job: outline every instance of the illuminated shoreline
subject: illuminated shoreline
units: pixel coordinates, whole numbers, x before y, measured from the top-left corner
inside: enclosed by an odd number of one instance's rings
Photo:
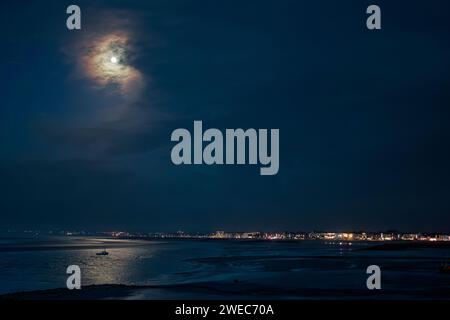
[[[40,236],[96,236],[127,239],[140,239],[144,238],[161,239],[230,239],[253,240],[270,240],[274,241],[279,240],[314,240],[327,241],[350,242],[386,242],[395,241],[428,242],[450,242],[450,234],[440,233],[408,233],[396,231],[376,232],[367,232],[363,231],[351,232],[332,232],[326,231],[298,232],[263,232],[259,231],[247,232],[235,232],[217,231],[208,233],[190,232],[185,232],[181,231],[175,232],[148,232],[106,231],[87,232],[89,231],[69,231],[65,230],[55,231],[42,231],[30,230],[18,231],[6,230],[2,234],[8,236],[12,234],[17,235]]]

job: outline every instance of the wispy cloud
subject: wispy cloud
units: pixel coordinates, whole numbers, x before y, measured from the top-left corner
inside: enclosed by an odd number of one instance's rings
[[[145,86],[145,80],[142,72],[132,65],[134,59],[139,52],[136,46],[135,23],[136,18],[134,12],[114,11],[107,11],[99,14],[98,19],[92,23],[87,22],[88,26],[86,31],[80,33],[80,35],[76,40],[65,46],[63,50],[75,68],[74,77],[82,79],[86,79],[92,88],[105,89],[105,93],[114,94],[118,94],[130,101],[136,101],[140,96]]]
[[[39,131],[45,134],[50,141],[64,146],[65,155],[76,153],[75,156],[95,157],[122,154],[140,153],[151,150],[168,142],[170,124],[173,120],[171,116],[159,110],[156,105],[157,98],[151,88],[151,76],[134,65],[135,59],[143,55],[138,44],[148,42],[149,35],[138,33],[139,15],[132,11],[106,9],[106,11],[96,10],[97,14],[94,20],[86,20],[80,33],[63,46],[63,51],[73,69],[69,79],[85,81],[85,87],[95,92],[95,99],[87,102],[93,105],[80,119],[66,119],[65,123],[53,120],[40,124]],[[109,104],[107,108],[100,108],[97,104],[103,102]]]

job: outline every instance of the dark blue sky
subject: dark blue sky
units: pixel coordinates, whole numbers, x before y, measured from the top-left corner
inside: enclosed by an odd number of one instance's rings
[[[206,1],[136,1],[75,1],[82,9],[82,31],[68,31],[65,26],[67,1],[16,1],[2,9],[0,15],[0,84],[2,99],[0,106],[0,228],[60,228],[102,230],[122,229],[147,231],[224,229],[228,230],[393,229],[427,231],[450,231],[450,125],[450,41],[450,3],[446,1]],[[259,176],[259,166],[174,166],[170,159],[170,132],[179,127],[192,128],[193,120],[202,120],[205,127],[226,128],[280,128],[280,170],[277,176]],[[84,69],[84,60],[103,37],[123,31],[128,32],[123,65],[139,79],[131,81],[131,88],[103,84]],[[382,31],[371,32],[365,28],[366,8],[373,3],[380,5],[382,12]]]

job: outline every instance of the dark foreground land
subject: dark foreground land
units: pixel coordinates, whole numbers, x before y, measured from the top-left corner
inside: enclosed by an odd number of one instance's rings
[[[266,287],[252,283],[238,282],[226,283],[222,282],[216,283],[211,282],[191,285],[146,286],[112,285],[92,285],[84,287],[80,290],[69,290],[64,288],[0,295],[0,300],[107,300],[111,299],[126,300],[144,300],[151,299],[174,300],[180,299],[195,300],[208,300],[229,299],[250,300],[281,300],[285,299],[292,300],[294,296],[302,297],[298,299],[317,300],[406,300],[404,291],[391,289],[370,291],[366,289],[344,290],[339,289],[289,288],[285,289]],[[445,288],[441,290],[434,290],[430,293],[426,290],[409,291],[407,295],[413,295],[415,300],[450,300],[450,291]]]

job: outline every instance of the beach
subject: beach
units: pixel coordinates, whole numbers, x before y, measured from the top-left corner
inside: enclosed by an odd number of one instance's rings
[[[30,299],[34,300],[77,299],[277,299],[410,299],[424,300],[450,299],[450,275],[439,273],[439,266],[450,254],[449,246],[378,243],[331,243],[320,241],[255,241],[233,240],[153,240],[105,239],[89,237],[55,237],[42,239],[3,239],[0,243],[0,299]],[[79,265],[82,272],[82,290],[68,290],[65,285],[67,277],[66,268],[72,264]],[[382,290],[368,290],[366,286],[366,268],[370,265],[379,265],[382,272]],[[108,256],[97,256],[96,252],[105,248],[110,252]]]

